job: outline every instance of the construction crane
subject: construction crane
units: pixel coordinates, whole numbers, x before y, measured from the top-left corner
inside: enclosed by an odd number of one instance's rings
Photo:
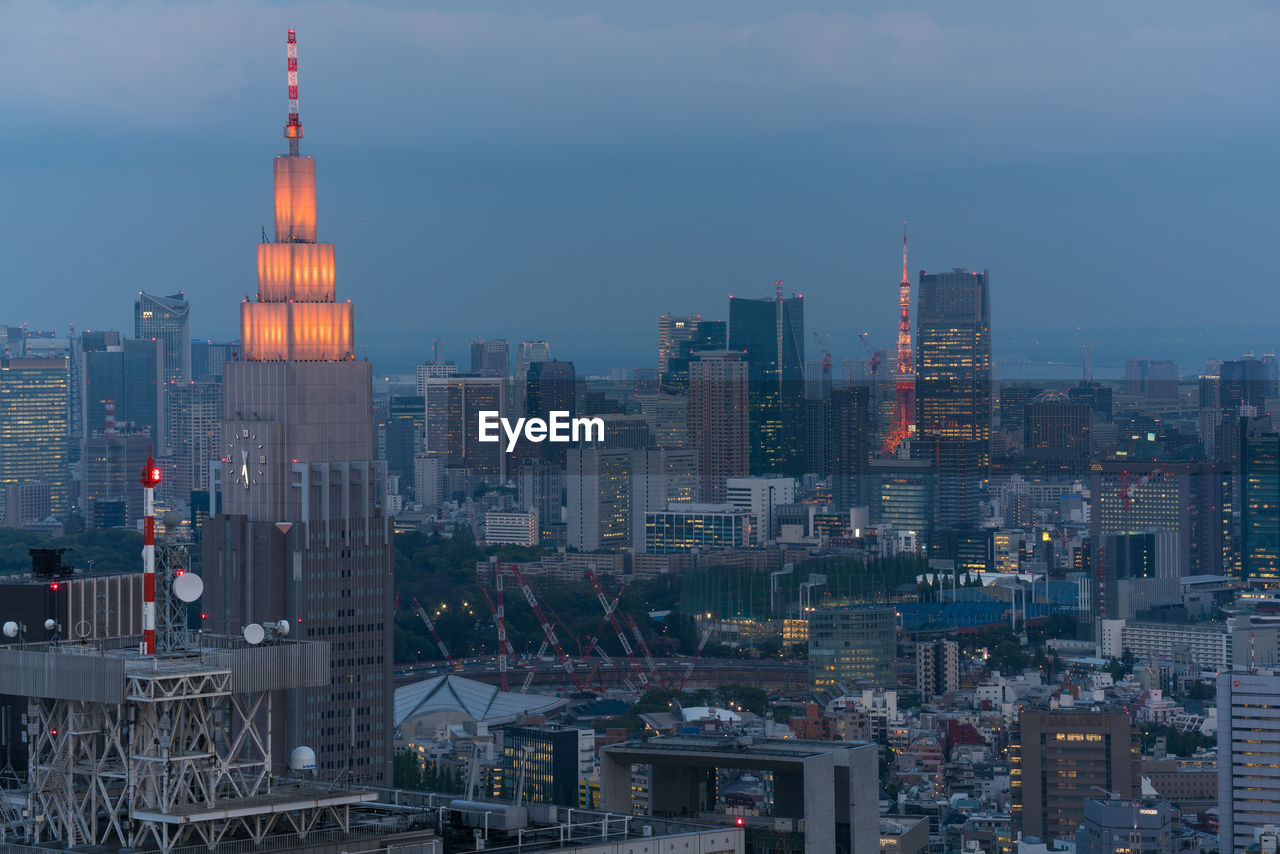
[[[817,349],[821,352],[823,357],[822,361],[823,379],[824,386],[829,388],[831,380],[832,356],[828,349],[825,347],[816,329],[813,333],[816,343]]]
[[[658,676],[656,664],[639,628],[630,614],[623,613],[623,617],[631,630],[640,648],[643,660],[649,672],[653,675],[656,681]]]
[[[1164,464],[1159,463],[1154,466],[1152,470],[1136,481],[1128,483],[1128,471],[1121,472],[1120,494],[1123,512],[1127,513],[1133,499],[1141,488],[1154,480],[1164,472]]]
[[[523,574],[517,564],[511,564],[507,569],[511,574],[524,595],[539,622],[545,637],[550,644],[567,675],[579,691],[585,690],[583,685],[576,672],[572,661],[565,652],[552,626]],[[501,578],[504,568],[501,563],[495,563],[496,577]]]
[[[682,691],[684,690],[687,680],[693,672],[702,653],[710,637],[712,631],[719,619],[718,611],[709,618],[694,654],[690,662],[683,673],[678,686],[677,690]]]
[[[648,683],[648,677],[640,665],[623,629],[616,618],[616,610],[619,599],[610,600],[604,592],[594,572],[589,569],[585,573],[604,611],[606,621],[611,625],[628,659],[628,663],[635,671],[641,684],[647,687]],[[598,649],[598,639],[593,638],[590,647]]]
[[[456,663],[427,612],[414,596],[412,600],[415,609],[429,631],[435,643],[451,669],[460,669],[460,665]]]
[[[900,445],[913,433],[915,379],[913,366],[910,325],[910,282],[907,265],[907,240],[906,223],[904,222],[902,266],[902,277],[899,288],[900,313],[895,381],[895,397],[894,420],[884,440],[881,450],[884,455],[895,455]]]
[[[514,657],[514,651],[508,637],[505,621],[505,607],[494,602],[487,589],[481,586],[481,591],[494,620],[498,635],[498,660],[500,688],[504,691],[509,690],[508,661]],[[497,589],[501,591],[501,581],[497,580]]]

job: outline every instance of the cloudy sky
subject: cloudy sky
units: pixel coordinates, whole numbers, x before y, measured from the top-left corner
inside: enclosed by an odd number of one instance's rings
[[[269,3],[234,0],[79,2],[0,0],[0,323],[129,329],[135,291],[187,291],[197,337],[235,335],[239,298],[254,291],[254,243],[270,215],[270,158],[283,149],[285,29],[298,30],[304,151],[318,158],[321,239],[337,243],[340,296],[357,302],[358,341],[393,370],[425,356],[432,338],[446,338],[456,359],[472,336],[547,337],[591,370],[651,363],[656,315],[668,311],[724,316],[727,295],[767,295],[777,278],[807,297],[808,327],[821,333],[839,358],[860,356],[856,331],[886,346],[893,340],[902,220],[910,220],[912,269],[990,269],[997,353],[1068,360],[1086,340],[1107,360],[1138,354],[1191,360],[1273,348],[1280,295],[1275,276],[1280,11],[1271,4],[946,2],[819,4],[803,9],[767,2],[359,2]]]

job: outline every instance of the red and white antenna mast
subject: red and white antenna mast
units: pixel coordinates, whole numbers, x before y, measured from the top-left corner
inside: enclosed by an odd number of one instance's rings
[[[904,222],[902,273],[900,285],[900,317],[896,371],[895,411],[893,424],[883,443],[882,452],[886,454],[894,454],[902,442],[910,436],[913,431],[914,390],[915,380],[913,365],[910,323],[910,283],[907,264],[907,239],[906,222]]]
[[[155,585],[154,500],[154,491],[161,478],[161,473],[150,454],[141,475],[140,481],[144,488],[144,502],[143,506],[144,522],[143,569],[144,573],[143,586],[143,638],[140,653],[152,656],[156,651],[155,639],[156,619]]]
[[[287,36],[287,70],[289,110],[287,123],[284,129],[284,135],[289,141],[289,157],[299,157],[299,141],[303,136],[303,129],[299,117],[297,59],[297,46],[295,30],[289,29]]]

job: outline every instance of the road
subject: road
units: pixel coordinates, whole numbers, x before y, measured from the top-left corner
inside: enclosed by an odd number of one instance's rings
[[[805,691],[808,683],[807,663],[803,661],[770,661],[704,658],[699,660],[685,683],[685,689],[714,688],[728,683],[786,692]],[[542,660],[511,667],[508,672],[510,689],[517,691],[527,675],[531,663],[535,668],[533,687],[543,690],[575,690],[563,666],[554,660]],[[619,685],[621,680],[613,665],[597,659],[589,661],[573,659],[573,666],[584,686],[591,690]],[[494,658],[466,659],[456,672],[467,678],[496,685],[501,677]],[[450,672],[444,662],[424,662],[420,664],[396,667],[395,684],[400,685]],[[690,662],[688,657],[655,659],[659,684],[674,686],[679,684]],[[639,683],[632,672],[632,683],[639,687]]]

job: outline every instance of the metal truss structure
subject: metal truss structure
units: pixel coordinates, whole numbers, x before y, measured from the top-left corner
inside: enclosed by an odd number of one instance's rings
[[[202,637],[188,652],[144,656],[126,648],[50,644],[0,651],[0,680],[24,681],[31,697],[27,719],[30,762],[26,791],[24,839],[35,845],[57,843],[68,848],[99,846],[170,852],[180,846],[201,846],[211,851],[236,839],[258,847],[269,837],[291,836],[301,845],[314,834],[348,834],[351,828],[351,806],[376,798],[369,790],[351,790],[313,781],[282,781],[272,776],[271,694],[268,688],[303,687],[328,673],[326,645],[283,641],[273,646],[252,647],[231,639]]]

